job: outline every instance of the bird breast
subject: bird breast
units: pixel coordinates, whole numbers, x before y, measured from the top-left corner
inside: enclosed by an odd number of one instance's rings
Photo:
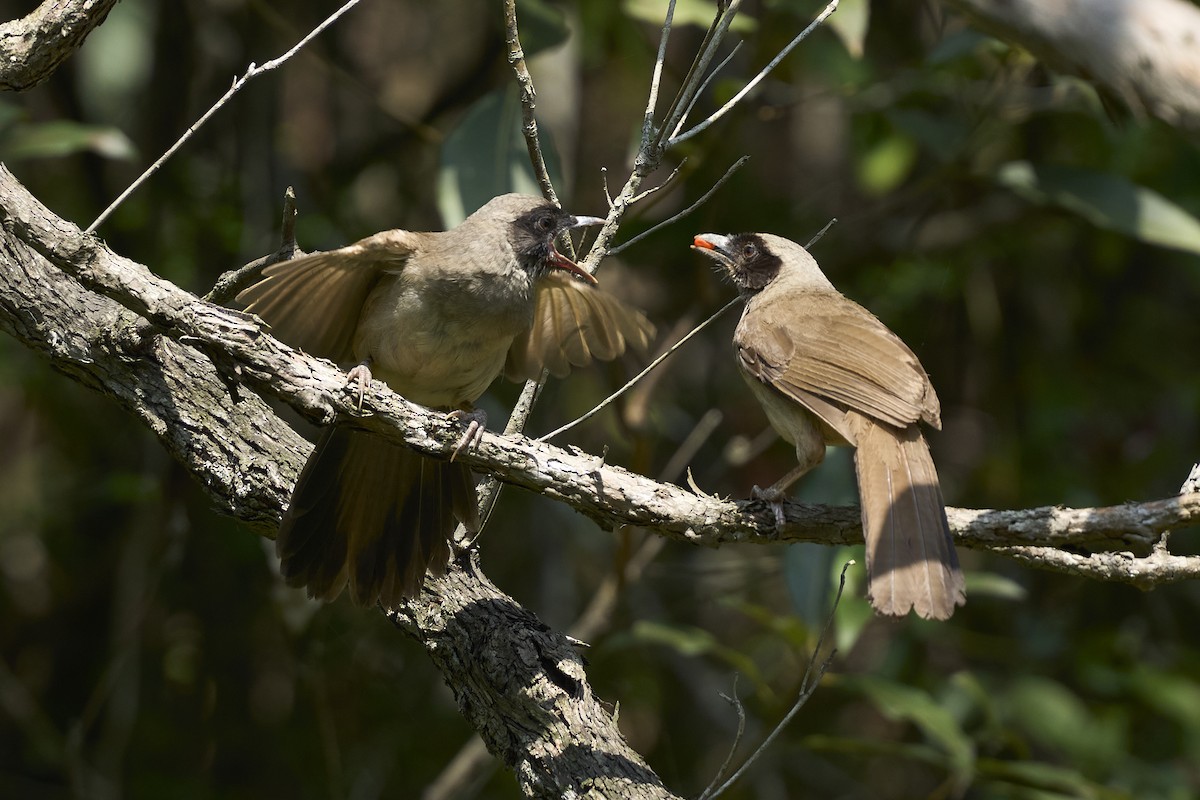
[[[367,298],[355,336],[354,349],[357,360],[369,360],[373,374],[411,401],[431,407],[457,408],[476,401],[503,369],[508,349],[516,336],[530,327],[533,309],[533,291],[527,273],[515,267],[502,273],[437,269],[407,270],[386,276]]]

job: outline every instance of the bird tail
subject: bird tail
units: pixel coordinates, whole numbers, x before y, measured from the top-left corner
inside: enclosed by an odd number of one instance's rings
[[[475,486],[467,466],[427,458],[414,451],[363,432],[337,427],[325,428],[301,474],[277,536],[276,547],[285,581],[292,586],[306,586],[310,597],[332,602],[348,584],[353,602],[364,607],[377,602],[390,609],[419,593],[426,571],[442,574],[451,556],[449,540],[459,519],[472,531],[479,525]]]
[[[948,619],[957,605],[965,603],[964,581],[950,533],[937,474],[926,442],[917,424],[901,429],[885,426],[860,415],[853,415],[856,438],[855,462],[860,493],[862,522],[865,536],[868,595],[874,608],[884,615],[903,616],[913,609],[923,618]]]

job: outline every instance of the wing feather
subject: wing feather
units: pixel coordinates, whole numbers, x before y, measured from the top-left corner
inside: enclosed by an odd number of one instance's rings
[[[762,293],[749,302],[733,339],[743,370],[807,407],[812,395],[899,428],[921,420],[939,428],[941,412],[935,392],[915,355],[902,341],[867,310],[837,293],[796,290]]]
[[[400,271],[414,247],[414,233],[395,230],[379,233],[343,248],[309,255],[271,265],[263,270],[263,279],[239,293],[237,301],[245,305],[245,310],[259,316],[271,326],[274,336],[306,352],[341,363],[353,361],[353,340],[367,296],[385,274]]]
[[[551,273],[540,280],[536,289],[534,314],[530,329],[515,339],[506,359],[505,374],[510,380],[519,381],[538,378],[544,367],[557,377],[565,376],[572,366],[585,366],[595,359],[612,361],[630,347],[644,352],[654,334],[654,326],[638,311],[624,304],[613,295],[585,284],[563,273]]]

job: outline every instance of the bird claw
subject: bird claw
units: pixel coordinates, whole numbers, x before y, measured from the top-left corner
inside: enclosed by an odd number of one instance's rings
[[[372,379],[372,374],[368,364],[365,360],[348,371],[346,387],[349,388],[356,384],[357,394],[357,412],[361,414],[366,391]]]
[[[458,409],[448,413],[447,417],[458,420],[465,423],[466,429],[462,437],[451,454],[450,461],[454,461],[457,457],[471,448],[477,446],[481,441],[486,428],[487,416],[485,411],[481,409],[464,410]]]
[[[764,489],[754,485],[751,493],[754,500],[766,502],[773,511],[777,528],[782,528],[786,522],[783,505],[785,497],[784,493],[775,487],[769,487]]]

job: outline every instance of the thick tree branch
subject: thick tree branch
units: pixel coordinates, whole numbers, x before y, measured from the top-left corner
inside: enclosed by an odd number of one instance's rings
[[[249,334],[258,326],[244,315],[207,304],[150,274],[49,213],[0,165],[0,326],[73,378],[109,396],[144,421],[178,460],[196,475],[223,511],[249,522],[260,534],[271,535],[311,446],[281,421],[258,395],[238,387],[239,379],[262,387],[254,356],[246,368],[211,343],[229,333],[243,357],[258,337],[264,359],[297,360],[284,370],[286,386],[314,394],[298,406],[320,419],[334,411],[322,392],[339,396],[345,379],[331,364],[292,352],[269,337]],[[615,723],[592,694],[568,639],[556,634],[493,587],[466,558],[452,564],[447,576],[427,581],[425,591],[396,620],[427,648],[457,696],[465,717],[477,724],[489,750],[509,764],[532,796],[672,798],[636,752],[625,746]],[[443,435],[447,443],[462,431],[441,416],[400,401],[415,431],[435,426],[423,434],[443,455],[451,449],[428,437]],[[70,275],[44,257],[62,258],[71,252],[81,266]],[[121,302],[82,287],[82,281],[114,295],[132,293]],[[159,323],[153,326],[125,305],[133,305]]]
[[[674,798],[639,756],[625,745],[613,718],[593,694],[587,682],[582,660],[566,638],[550,629],[488,581],[471,558],[463,569],[454,569],[441,579],[427,582],[420,599],[391,616],[396,625],[421,642],[447,677],[464,716],[481,733],[490,751],[513,769],[523,792],[532,797],[629,798]]]
[[[990,33],[1024,47],[1053,68],[1091,80],[1119,98],[1134,111],[1148,113],[1172,125],[1192,131],[1200,130],[1200,52],[1195,45],[1200,39],[1200,9],[1186,0],[959,0],[947,0]]]
[[[75,52],[91,32],[104,21],[118,0],[47,0],[23,18],[0,24],[0,89],[18,91],[30,89],[47,79],[63,61]]]
[[[372,385],[359,416],[356,399],[344,390],[345,375],[331,363],[302,354],[268,336],[252,317],[204,302],[119,255],[46,210],[4,168],[0,167],[0,219],[11,248],[30,247],[91,290],[112,298],[143,317],[171,337],[202,350],[220,372],[285,401],[314,422],[352,424],[439,458],[448,456],[462,433],[458,423],[404,400],[378,381]],[[817,542],[840,545],[862,541],[857,508],[787,503],[787,524],[777,531],[768,508],[751,501],[735,502],[693,492],[603,463],[598,457],[514,436],[486,434],[480,447],[462,457],[473,467],[568,504],[606,527],[636,525],[680,541],[709,546],[731,543]],[[1193,494],[1156,501],[1103,508],[1073,509],[1053,507],[1019,510],[949,509],[951,527],[960,546],[1002,550],[1008,547],[1148,547],[1163,531],[1200,520],[1200,495]],[[1174,568],[1162,574],[1165,581],[1200,575],[1200,559],[1189,559],[1185,570]],[[16,315],[42,306],[34,297]]]

